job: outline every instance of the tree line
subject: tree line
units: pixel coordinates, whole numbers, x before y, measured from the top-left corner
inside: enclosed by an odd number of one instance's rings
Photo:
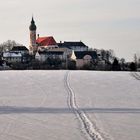
[[[140,59],[135,53],[134,57],[134,61],[132,62],[126,62],[124,58],[119,59],[119,58],[116,57],[114,52],[113,50],[95,49],[90,48],[89,51],[96,51],[98,55],[98,58],[95,60],[92,59],[89,63],[84,65],[81,69],[86,70],[96,70],[121,71],[136,71],[140,69]],[[59,59],[48,58],[45,62],[39,62],[39,61],[34,59],[30,59],[30,62],[26,63],[20,63],[18,62],[11,65],[9,66],[13,69],[31,69],[29,68],[36,69],[76,69],[76,62],[73,62],[75,61],[69,59],[67,62],[65,62]],[[22,45],[13,40],[8,40],[0,44],[0,54],[1,54],[6,51],[10,51],[11,50],[13,46],[17,46]],[[0,64],[2,67],[2,59],[0,56]]]

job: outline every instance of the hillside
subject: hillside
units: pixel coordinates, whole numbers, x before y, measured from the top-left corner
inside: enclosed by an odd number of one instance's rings
[[[120,72],[107,72],[85,71],[5,71],[1,71],[0,74],[0,139],[5,140],[59,140],[100,140],[139,140],[140,136],[140,98],[140,73]]]

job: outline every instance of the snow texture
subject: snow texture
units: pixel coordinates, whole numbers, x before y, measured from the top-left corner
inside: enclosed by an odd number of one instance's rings
[[[119,140],[139,140],[140,138],[140,101],[140,73],[122,72],[102,72],[90,71],[92,72],[84,71],[5,71],[1,71],[0,74],[0,139],[5,140],[59,140]]]

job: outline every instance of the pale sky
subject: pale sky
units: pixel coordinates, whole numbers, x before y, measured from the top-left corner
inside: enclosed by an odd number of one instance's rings
[[[0,9],[0,43],[1,43],[9,39],[14,40],[28,47],[29,45],[29,27],[32,15],[33,13],[37,28],[37,32],[42,36],[48,36],[52,35],[58,43],[60,41],[82,41],[90,47],[100,49],[114,49],[115,53],[119,58],[124,57],[128,61],[132,61],[134,53],[140,54],[140,0],[68,0],[7,0],[1,0]]]

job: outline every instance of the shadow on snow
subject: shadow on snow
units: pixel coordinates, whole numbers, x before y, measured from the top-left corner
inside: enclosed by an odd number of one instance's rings
[[[46,113],[51,114],[65,114],[72,113],[77,110],[72,109],[66,108],[55,108],[39,107],[24,107],[8,106],[0,106],[0,114],[21,114],[25,113],[30,114],[48,114]],[[140,113],[140,109],[138,108],[79,108],[78,110],[81,111],[83,111],[87,113],[131,113],[133,114]]]

